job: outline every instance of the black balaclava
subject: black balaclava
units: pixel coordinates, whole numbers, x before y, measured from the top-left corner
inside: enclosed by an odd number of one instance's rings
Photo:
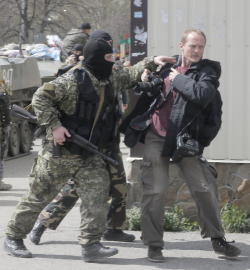
[[[90,39],[96,39],[101,38],[107,41],[113,40],[112,39],[112,38],[109,33],[105,32],[107,31],[99,30],[95,30],[97,31],[92,32],[89,38]],[[111,46],[112,50],[113,48],[113,43]]]
[[[82,44],[75,44],[75,47],[74,45],[73,51],[81,51],[81,53],[82,54],[78,55],[74,53],[75,57],[75,59],[78,63],[79,60],[79,57],[83,55],[83,51],[84,47]]]
[[[111,36],[105,31],[101,30],[97,30],[93,32],[90,34],[90,39],[96,39],[101,38],[107,41],[112,40]]]
[[[112,50],[111,46],[103,39],[99,38],[97,39],[90,39],[86,44],[84,48],[84,53],[83,51],[84,59],[82,62],[83,66],[95,76],[102,79],[108,79],[112,72],[112,68],[114,63],[106,60],[104,58],[106,54],[112,54]]]

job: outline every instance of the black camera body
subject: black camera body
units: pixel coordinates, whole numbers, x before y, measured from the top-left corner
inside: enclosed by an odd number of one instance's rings
[[[151,97],[155,96],[161,92],[163,90],[164,80],[160,77],[154,72],[152,72],[147,76],[148,78],[148,82],[138,82],[137,86],[134,89],[134,93],[138,95],[140,95],[144,92],[146,92],[149,97]]]
[[[182,135],[179,135],[177,138],[177,148],[173,154],[172,158],[171,156],[173,162],[176,163],[180,163],[184,157],[191,157],[195,156],[199,154],[199,143],[197,140],[191,139],[190,135],[186,133]]]

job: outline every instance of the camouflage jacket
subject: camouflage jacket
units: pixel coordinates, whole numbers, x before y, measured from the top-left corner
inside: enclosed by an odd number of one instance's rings
[[[65,74],[50,82],[45,84],[37,90],[33,96],[32,105],[40,125],[45,125],[47,132],[46,139],[49,141],[53,141],[52,131],[61,126],[61,123],[56,110],[61,110],[68,115],[75,113],[78,105],[79,93],[77,81],[72,73],[65,73]],[[147,57],[142,61],[133,66],[126,68],[121,65],[114,68],[111,75],[108,80],[99,80],[87,71],[92,82],[94,88],[100,96],[100,94],[102,85],[109,84],[109,79],[117,93],[121,91],[125,88],[130,88],[136,84],[140,79],[144,69],[148,69],[154,72],[158,66],[153,63],[153,57]]]
[[[1,67],[0,70],[0,91],[1,93],[6,92],[10,97],[12,94],[12,93],[11,89],[7,86],[6,85],[3,77],[3,73]]]
[[[73,53],[73,49],[76,43],[77,45],[78,43],[82,44],[84,47],[88,40],[88,36],[89,37],[83,30],[79,29],[74,29],[67,33],[67,34],[62,43],[62,45],[65,51],[69,54],[69,53],[71,54]]]

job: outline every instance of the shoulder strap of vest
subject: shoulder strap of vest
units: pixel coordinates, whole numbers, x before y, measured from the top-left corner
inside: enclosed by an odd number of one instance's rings
[[[81,86],[80,86],[87,77],[87,81],[88,79],[88,77],[90,82],[90,78],[88,76],[84,76],[87,75],[86,71],[82,68],[82,64],[80,63],[78,64],[69,70],[68,72],[74,75],[74,76],[77,81],[80,88],[81,90]]]
[[[82,62],[79,63],[70,69],[68,72],[72,71],[78,68],[82,68]]]
[[[91,132],[90,137],[89,141],[90,139],[91,141],[92,134],[96,123],[99,117],[101,110],[104,100],[105,89],[105,85],[102,85],[101,91],[100,100],[97,112],[95,118]]]

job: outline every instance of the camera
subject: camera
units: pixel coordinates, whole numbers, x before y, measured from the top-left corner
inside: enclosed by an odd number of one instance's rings
[[[173,154],[171,158],[174,163],[179,163],[182,161],[183,157],[190,157],[198,155],[199,151],[199,143],[197,140],[191,139],[190,135],[186,133],[185,134],[177,136],[177,148]]]
[[[149,97],[152,97],[158,94],[163,90],[164,80],[160,77],[154,72],[152,72],[147,76],[148,80],[148,82],[138,82],[137,86],[134,89],[135,94],[139,95],[143,93],[144,92],[146,92]]]

